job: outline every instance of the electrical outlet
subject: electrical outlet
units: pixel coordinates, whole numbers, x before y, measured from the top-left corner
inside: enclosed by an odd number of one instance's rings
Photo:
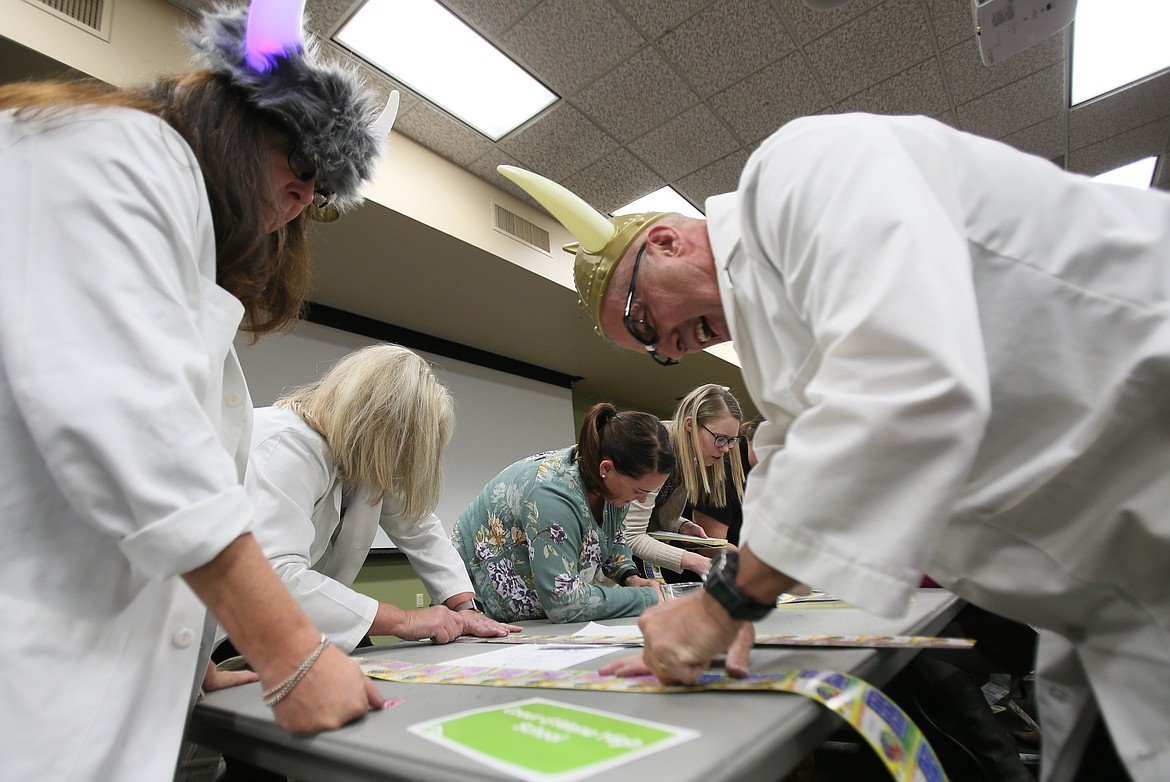
[[[424,607],[424,595],[421,593],[416,593],[415,602],[416,608],[420,608]]]

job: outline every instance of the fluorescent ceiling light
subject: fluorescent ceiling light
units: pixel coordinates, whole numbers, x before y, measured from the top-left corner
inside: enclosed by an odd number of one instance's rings
[[[335,35],[334,39],[418,94],[452,114],[495,141],[552,104],[558,97],[450,12],[433,0],[367,0]]]
[[[704,215],[692,205],[670,186],[665,186],[622,207],[612,212],[613,216],[636,213],[649,212],[676,212],[688,217],[703,219]]]
[[[1170,66],[1170,46],[1166,46],[1166,35],[1170,28],[1170,3],[1165,0],[1079,0],[1073,28],[1071,105],[1075,105],[1147,76]]]
[[[1144,189],[1148,189],[1151,185],[1157,158],[1151,156],[1101,174],[1092,178],[1093,181],[1125,185]]]

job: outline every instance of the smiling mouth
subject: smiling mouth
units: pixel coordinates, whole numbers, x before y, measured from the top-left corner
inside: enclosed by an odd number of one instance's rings
[[[697,343],[701,345],[706,344],[715,338],[705,317],[700,317],[695,328],[695,335]]]

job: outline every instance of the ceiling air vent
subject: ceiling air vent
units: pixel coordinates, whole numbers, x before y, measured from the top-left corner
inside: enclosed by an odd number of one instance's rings
[[[533,223],[511,212],[498,204],[494,204],[494,225],[495,229],[531,247],[551,256],[550,247],[550,234],[546,231]]]
[[[108,41],[110,22],[113,0],[25,0],[30,3],[82,29]]]

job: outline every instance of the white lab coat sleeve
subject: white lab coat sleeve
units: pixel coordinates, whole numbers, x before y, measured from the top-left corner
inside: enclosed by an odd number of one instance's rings
[[[352,651],[367,633],[377,615],[378,601],[313,569],[314,542],[320,538],[327,541],[340,522],[337,513],[314,513],[315,506],[333,489],[334,469],[323,442],[314,434],[281,429],[253,443],[244,484],[256,507],[255,537],[278,575],[317,628],[344,651]]]
[[[879,122],[860,118],[826,127],[796,122],[775,135],[749,161],[740,183],[742,229],[755,277],[774,292],[773,306],[793,309],[812,336],[814,370],[804,389],[804,406],[787,431],[784,447],[756,447],[762,461],[752,472],[745,508],[747,546],[771,566],[864,608],[890,616],[903,611],[957,493],[967,477],[989,415],[989,384],[963,219],[945,155],[925,137],[911,150]],[[763,370],[757,396],[767,417],[784,418],[785,410],[769,404],[789,393],[791,379]],[[761,341],[756,351],[780,350],[768,328],[756,328],[750,339]]]
[[[680,574],[683,569],[682,564],[683,550],[657,540],[649,536],[648,531],[649,522],[656,502],[658,491],[648,494],[644,502],[635,499],[629,503],[623,525],[623,530],[626,541],[635,556],[645,561],[668,568]]]
[[[474,593],[474,588],[462,558],[453,545],[439,517],[432,513],[420,520],[412,522],[403,518],[400,512],[400,502],[387,496],[383,501],[380,525],[399,550],[404,553],[435,604],[443,604],[448,598],[461,593]]]
[[[201,268],[201,235],[210,219],[200,170],[192,152],[179,135],[157,117],[132,111],[96,111],[38,121],[57,126],[19,139],[27,154],[10,156],[6,183],[21,195],[5,207],[25,230],[6,232],[0,275],[0,358],[21,415],[47,469],[82,521],[114,539],[138,572],[159,580],[191,571],[208,562],[249,527],[251,511],[235,464],[220,438],[219,425],[202,401],[222,393],[223,361],[244,310],[239,301],[214,284],[215,268]],[[86,124],[84,145],[56,143],[56,133],[75,134],[80,123]],[[67,230],[55,223],[62,214],[69,215]],[[212,344],[223,354],[208,357]]]

